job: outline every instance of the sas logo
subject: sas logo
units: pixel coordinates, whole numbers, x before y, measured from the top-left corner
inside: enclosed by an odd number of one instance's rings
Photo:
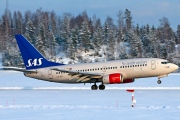
[[[42,59],[44,58],[38,58],[40,59],[36,59],[32,60],[34,59],[29,59],[28,61],[28,65],[26,65],[26,67],[37,66],[43,65],[42,64]]]

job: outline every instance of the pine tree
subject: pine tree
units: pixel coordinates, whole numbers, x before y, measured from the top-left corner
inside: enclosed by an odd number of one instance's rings
[[[112,30],[111,29],[109,35],[108,39],[107,52],[107,58],[108,62],[110,60],[115,60],[116,59],[115,54],[115,46],[117,45],[115,40],[117,40],[116,32],[115,32]]]
[[[33,44],[35,45],[36,37],[35,39],[36,33],[35,34],[36,30],[35,32],[36,29],[33,24],[32,21],[30,21],[27,23],[26,32],[27,30],[26,35],[27,39]]]
[[[105,23],[103,27],[103,45],[107,45],[108,43],[109,32],[109,28],[106,22]]]
[[[149,34],[150,30],[149,25],[147,23],[146,29],[146,33]]]
[[[177,42],[175,43],[180,44],[180,25],[178,25],[176,35],[177,33]]]
[[[71,30],[71,35],[69,41],[68,39],[69,45],[68,43],[69,47],[68,45],[68,52],[69,50],[68,57],[69,55],[71,59],[75,60],[76,59],[76,55],[78,47],[78,28],[79,27],[75,26],[76,27]]]
[[[43,56],[46,56],[45,52],[45,48],[47,48],[47,42],[45,34],[44,30],[45,31],[44,25],[41,23],[40,26],[40,30],[38,39],[36,43],[37,48]]]
[[[160,44],[160,57],[164,59],[166,59],[168,54],[167,53],[166,45],[164,44]]]
[[[135,31],[129,30],[129,32],[127,32],[126,37],[126,42],[128,42],[130,47],[130,49],[129,54],[130,58],[136,58],[142,56],[142,44],[140,38],[133,32]]]
[[[62,25],[63,23],[61,32],[62,42],[62,48],[65,53],[66,53],[69,51],[67,50],[69,45],[67,44],[69,44],[68,41],[70,37],[70,19],[68,15],[65,15],[63,19],[63,21]]]
[[[98,52],[101,47],[102,43],[103,43],[102,34],[102,29],[100,27],[96,28],[96,31],[94,32],[93,41],[94,46],[96,53]]]
[[[90,29],[89,30],[88,22],[85,20],[82,24],[82,25],[81,33],[82,45],[84,49],[85,53],[89,51],[91,44],[91,38],[90,40],[91,36]]]
[[[126,26],[127,31],[128,30],[131,29],[132,25],[132,19],[131,12],[127,9],[126,8],[125,12]]]
[[[138,23],[136,27],[136,33],[138,37],[140,34],[139,25]]]
[[[56,39],[52,31],[50,33],[50,46],[49,44],[50,52],[50,56],[51,58],[50,57],[51,60],[55,59],[56,51],[56,46],[57,44]]]
[[[124,15],[123,11],[120,10],[118,13],[117,18],[118,16],[118,27],[119,33],[118,33],[120,36],[120,39],[122,37],[121,34],[122,35],[124,27]],[[118,41],[118,43],[119,43],[119,42]]]

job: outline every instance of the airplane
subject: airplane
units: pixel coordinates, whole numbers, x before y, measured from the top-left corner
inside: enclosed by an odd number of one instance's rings
[[[11,70],[23,72],[26,77],[34,78],[37,79],[51,82],[64,83],[69,83],[73,84],[80,83],[94,83],[91,87],[92,90],[97,90],[99,87],[99,90],[104,90],[105,88],[105,84],[118,84],[131,83],[135,81],[135,79],[139,78],[154,77],[158,77],[158,79],[157,83],[161,85],[161,80],[159,79],[166,76],[170,73],[173,72],[178,69],[178,66],[172,63],[170,63],[166,60],[165,59],[153,58],[141,58],[127,59],[110,61],[102,62],[87,63],[71,64],[65,64],[54,62],[49,61],[21,34],[16,34],[15,37],[22,56],[24,62],[25,68],[11,67],[4,67],[0,69],[3,70]],[[97,87],[96,83],[100,82],[101,84]]]

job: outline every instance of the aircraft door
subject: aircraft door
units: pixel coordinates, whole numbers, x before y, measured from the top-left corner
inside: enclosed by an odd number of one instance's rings
[[[156,62],[157,61],[153,60],[151,62],[151,69],[154,70],[156,69]]]
[[[53,79],[52,70],[49,70],[48,73],[49,79]]]

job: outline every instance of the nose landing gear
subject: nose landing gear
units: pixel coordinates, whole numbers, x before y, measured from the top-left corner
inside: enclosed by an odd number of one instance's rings
[[[160,84],[161,84],[161,82],[160,78],[162,78],[168,76],[167,74],[163,75],[158,76],[158,79],[157,83]]]
[[[161,84],[161,80],[159,78],[157,82],[159,84]]]

